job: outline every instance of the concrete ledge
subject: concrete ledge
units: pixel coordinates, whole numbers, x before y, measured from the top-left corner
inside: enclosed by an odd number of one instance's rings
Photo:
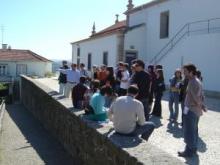
[[[152,164],[156,165],[167,164],[173,165],[174,164],[183,164],[181,161],[173,157],[162,150],[136,137],[131,137],[119,136],[112,133],[112,125],[105,123],[99,123],[85,120],[82,116],[83,112],[72,108],[72,104],[70,99],[62,98],[54,91],[33,79],[23,76],[21,79],[21,86],[22,102],[27,109],[43,124],[45,128],[49,130],[61,143],[72,156],[79,159],[80,164],[99,165],[99,164],[112,165],[118,164],[119,165],[131,165]]]

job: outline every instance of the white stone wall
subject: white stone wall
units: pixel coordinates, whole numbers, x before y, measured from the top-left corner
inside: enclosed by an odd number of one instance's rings
[[[147,51],[146,53],[149,58],[149,60],[158,53],[171,38],[187,23],[196,21],[203,20],[220,17],[220,9],[219,11],[220,1],[218,0],[170,0],[170,1],[159,4],[142,10],[134,13],[130,15],[130,19],[129,26],[132,26],[143,23],[146,23],[146,28],[147,30],[145,35],[143,34],[146,38]],[[160,39],[160,13],[169,10],[170,15],[170,19],[169,38],[164,39]]]
[[[88,60],[88,53],[91,53],[92,55],[92,60],[91,64],[94,65],[99,65],[103,64],[103,52],[108,52],[108,60],[109,66],[114,66],[116,65],[117,55],[117,51],[118,47],[117,43],[118,43],[117,35],[115,33],[114,35],[110,35],[105,37],[95,39],[82,42],[78,44],[72,44],[72,60],[75,64],[77,61],[77,47],[80,47],[80,63],[85,63],[85,64],[87,68]]]
[[[142,26],[135,28],[129,31],[125,34],[124,51],[130,51],[128,50],[137,51],[138,55],[138,59],[140,56],[143,60],[147,60],[146,49],[147,45],[146,40],[146,27],[147,26],[143,25]],[[130,48],[134,47],[133,48],[133,49]]]

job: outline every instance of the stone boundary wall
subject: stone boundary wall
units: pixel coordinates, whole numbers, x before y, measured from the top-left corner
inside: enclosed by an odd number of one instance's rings
[[[101,128],[99,124],[89,123],[82,119],[82,111],[78,111],[72,108],[71,102],[67,99],[61,99],[57,97],[57,93],[51,89],[41,84],[35,80],[25,76],[21,76],[21,100],[26,109],[30,111],[56,139],[58,139],[67,151],[75,158],[79,160],[78,164],[101,165],[131,165],[152,164],[156,165],[163,164],[182,164],[180,161],[172,157],[166,153],[146,142],[141,145],[136,145],[135,147],[131,147],[123,148],[120,144],[120,138],[111,139],[107,135],[110,129],[109,127],[105,128]],[[127,139],[122,139],[123,143]]]

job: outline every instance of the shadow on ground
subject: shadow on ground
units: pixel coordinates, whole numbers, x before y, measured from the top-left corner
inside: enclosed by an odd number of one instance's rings
[[[60,165],[61,164],[78,164],[77,161],[72,158],[64,149],[61,144],[50,135],[37,120],[33,117],[31,113],[24,109],[25,108],[21,105],[6,105],[6,109],[12,119],[18,127],[21,132],[25,137],[27,141],[27,146],[18,148],[16,148],[16,150],[20,150],[25,149],[31,147],[33,147],[44,162],[46,164]]]

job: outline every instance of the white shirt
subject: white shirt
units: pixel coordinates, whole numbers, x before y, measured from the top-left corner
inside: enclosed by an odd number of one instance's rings
[[[121,96],[115,100],[108,111],[109,119],[113,121],[114,129],[115,127],[116,132],[127,134],[128,134],[134,131],[136,127],[136,124],[142,125],[145,123],[144,108],[142,103],[136,99],[130,96]]]
[[[68,69],[64,70],[63,69],[59,69],[61,73],[62,73],[67,75],[67,82],[75,83],[79,83],[80,77],[80,72],[77,70]]]
[[[126,70],[122,72],[120,73],[122,73],[122,77],[121,80],[124,80],[120,82],[120,88],[127,89],[128,89],[130,82],[129,84],[129,79],[130,75],[128,71]]]

